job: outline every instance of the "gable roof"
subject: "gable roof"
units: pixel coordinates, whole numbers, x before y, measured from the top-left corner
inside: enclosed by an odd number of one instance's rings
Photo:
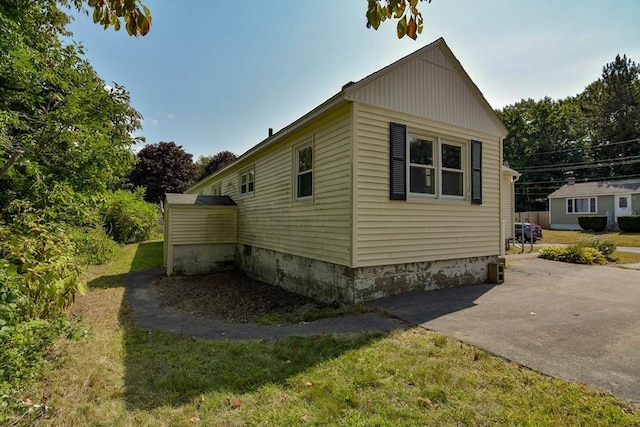
[[[549,195],[548,198],[580,197],[585,196],[598,196],[635,193],[640,193],[640,179],[630,179],[626,180],[596,181],[592,182],[576,183],[572,185],[566,184],[562,187]]]
[[[453,54],[442,37],[435,41],[354,83],[350,82],[342,87],[342,90],[294,122],[265,139],[238,157],[235,161],[206,177],[187,190],[188,192],[196,191],[207,185],[215,176],[233,167],[252,155],[275,144],[288,135],[329,111],[352,102],[368,103],[363,96],[372,85],[413,61],[419,61],[433,63],[442,68],[446,68],[453,71],[462,84],[468,88],[471,95],[464,100],[468,103],[475,102],[477,107],[481,108],[493,126],[489,133],[497,133],[503,138],[507,136],[508,131],[495,112]],[[412,90],[406,93],[415,95]],[[441,117],[430,117],[437,120]],[[436,111],[433,107],[430,111]]]
[[[466,72],[442,37],[357,82],[344,86],[345,99],[389,108],[389,93],[393,93],[399,88],[403,91],[400,97],[395,96],[392,102],[394,109],[443,122],[453,120],[459,126],[483,131],[493,134],[500,134],[504,139],[508,132],[498,115]],[[417,80],[421,83],[419,85],[411,84]]]

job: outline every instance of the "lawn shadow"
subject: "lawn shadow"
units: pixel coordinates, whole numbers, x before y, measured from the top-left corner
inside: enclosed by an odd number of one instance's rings
[[[286,384],[296,375],[318,364],[338,357],[346,352],[366,346],[386,335],[385,333],[357,333],[338,335],[320,333],[303,336],[288,336],[287,332],[306,325],[292,325],[285,327],[250,325],[232,325],[206,319],[196,318],[186,313],[168,312],[159,308],[152,280],[163,273],[160,268],[110,277],[122,281],[126,290],[119,313],[119,323],[123,329],[125,398],[129,410],[146,410],[166,406],[180,406],[190,403],[204,394],[220,392],[230,396],[251,392],[269,384]],[[146,259],[155,252],[152,247],[145,247],[135,254],[133,265],[145,265]],[[262,339],[275,333],[275,339]],[[398,328],[403,324],[397,322]]]

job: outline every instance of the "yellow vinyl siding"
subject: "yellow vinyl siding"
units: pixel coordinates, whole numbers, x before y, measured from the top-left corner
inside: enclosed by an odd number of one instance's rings
[[[355,258],[358,267],[493,255],[500,254],[500,137],[471,131],[447,125],[422,118],[360,104],[357,109],[356,127],[356,151],[358,159],[355,179],[358,190],[357,202],[354,207],[354,214],[356,231]],[[424,133],[470,141],[472,139],[483,141],[482,164],[483,204],[474,206],[468,202],[439,200],[421,201],[389,201],[389,122],[405,123],[410,130],[419,130]],[[470,172],[468,164],[465,168],[465,179],[469,184]]]
[[[496,134],[504,132],[503,127],[495,117],[479,91],[473,89],[473,84],[464,71],[456,66],[454,57],[450,56],[443,51],[444,47],[439,47],[425,52],[421,55],[378,76],[374,75],[368,83],[348,94],[347,99],[360,103],[426,118],[436,121],[449,123],[462,128],[475,129],[485,133]]]
[[[238,243],[349,266],[351,258],[351,144],[351,106],[346,106],[306,127],[299,130],[275,145],[250,156],[227,170],[203,190],[207,195],[211,188],[221,182],[223,195],[229,195],[238,205]],[[294,146],[313,140],[313,203],[297,203],[294,199]],[[238,173],[252,165],[255,169],[255,181],[254,194],[238,196]]]
[[[187,207],[175,206],[170,208],[171,210],[170,218],[171,224],[170,228],[171,234],[170,238],[173,244],[197,244],[220,243],[236,243],[237,210],[235,206],[189,206]]]

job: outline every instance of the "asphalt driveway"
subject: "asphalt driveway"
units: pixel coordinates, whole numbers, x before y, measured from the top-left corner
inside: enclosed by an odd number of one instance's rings
[[[601,266],[583,266],[530,258],[508,261],[504,284],[460,287],[376,300],[370,303],[388,310],[401,319],[450,336],[546,374],[610,391],[615,395],[640,404],[640,271]]]

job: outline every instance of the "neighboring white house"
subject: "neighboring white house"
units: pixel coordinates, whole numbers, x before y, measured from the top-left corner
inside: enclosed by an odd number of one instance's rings
[[[504,247],[503,219],[512,228],[513,201],[512,182],[517,173],[502,168],[502,142],[508,131],[442,38],[434,42],[355,83],[347,83],[336,95],[247,151],[233,163],[203,179],[186,192],[193,194],[229,196],[237,205],[236,265],[248,274],[260,280],[324,300],[361,301],[392,294],[487,281],[488,264],[496,262]],[[183,209],[186,220],[198,210]]]
[[[640,179],[629,179],[627,180],[586,182],[582,183],[576,183],[572,180],[548,196],[549,202],[550,228],[561,230],[579,230],[578,217],[592,215],[608,215],[608,227],[616,227],[618,217],[640,213]]]

